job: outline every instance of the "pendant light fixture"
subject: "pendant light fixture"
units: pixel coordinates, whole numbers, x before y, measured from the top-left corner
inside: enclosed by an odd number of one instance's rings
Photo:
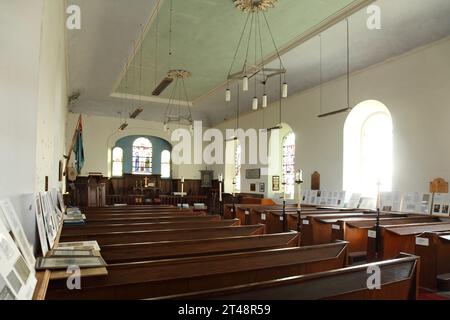
[[[259,106],[258,89],[258,85],[262,85],[262,89],[263,93],[261,101],[261,107],[266,108],[268,104],[268,96],[266,90],[266,85],[269,79],[278,75],[284,75],[281,98],[288,98],[288,85],[286,79],[286,70],[283,65],[282,60],[266,15],[267,10],[275,7],[276,0],[234,0],[234,4],[236,8],[247,14],[245,24],[239,39],[237,47],[227,78],[227,87],[225,95],[225,101],[230,103],[232,94],[230,88],[231,81],[237,80],[242,81],[242,90],[248,93],[250,81],[254,81],[254,97],[252,100],[252,110],[258,110]],[[268,68],[264,65],[268,62],[264,61],[263,36],[263,30],[265,26],[272,43],[281,67],[277,68]],[[243,49],[245,52],[245,56],[239,71],[233,73],[239,54]],[[254,62],[250,56],[250,49],[254,43]]]
[[[166,109],[164,119],[164,130],[167,131],[171,130],[171,125],[175,124],[179,126],[188,126],[192,133],[193,130],[193,120],[190,106],[191,106],[188,96],[185,80],[191,77],[191,73],[189,71],[182,69],[171,69],[167,74],[166,78],[172,79],[173,85],[172,91]],[[172,45],[173,23],[173,0],[170,0],[170,18],[169,41],[169,53],[168,51],[169,69],[171,66],[171,62],[173,55]]]

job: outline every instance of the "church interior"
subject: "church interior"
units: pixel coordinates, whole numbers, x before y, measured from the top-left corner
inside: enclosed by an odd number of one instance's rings
[[[0,129],[0,300],[237,300],[450,300],[450,148],[448,143],[450,119],[450,2],[446,0],[75,0],[0,0],[0,110],[4,122]],[[259,315],[269,311],[263,308],[241,311]]]

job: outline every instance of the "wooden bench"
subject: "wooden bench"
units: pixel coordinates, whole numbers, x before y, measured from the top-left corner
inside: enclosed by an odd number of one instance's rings
[[[376,235],[376,227],[370,229],[368,236],[367,255],[368,261],[373,261],[377,260],[390,259],[396,256],[401,252],[414,254],[415,250],[415,239],[417,235],[426,232],[433,232],[450,231],[450,223],[441,223],[426,223],[408,224],[396,226],[381,226],[380,229],[378,243],[378,256],[376,252],[376,244],[377,240]]]
[[[96,240],[100,245],[116,244],[135,243],[143,242],[166,241],[188,240],[240,236],[256,235],[265,234],[265,225],[255,225],[253,226],[242,226],[222,227],[198,229],[186,229],[168,230],[146,231],[120,232],[115,232],[92,235],[70,235],[66,236],[62,233],[61,238],[61,242],[88,241],[92,241]]]
[[[355,212],[353,213],[340,213],[321,215],[313,214],[307,215],[302,218],[301,233],[302,231],[301,244],[304,245],[308,245],[328,243],[332,242],[332,234],[333,224],[341,219],[352,218],[375,218],[377,214],[371,213],[360,213]],[[382,215],[386,217],[390,217],[392,215]]]
[[[274,233],[283,232],[289,230],[297,230],[296,226],[293,228],[289,228],[288,221],[284,222],[284,218],[281,218],[283,214],[283,210],[277,207],[276,209],[270,208],[255,208],[250,210],[250,224],[258,223],[262,223],[266,224],[267,228],[267,233]],[[302,215],[311,214],[319,214],[334,213],[339,211],[324,210],[320,210],[316,208],[309,208],[302,211]],[[290,215],[297,215],[298,213],[296,206],[294,207],[287,207],[285,211],[287,218],[289,214]]]
[[[349,242],[349,254],[356,252],[363,252],[366,256],[367,252],[368,230],[372,228],[376,225],[376,218],[366,218],[362,219],[358,218],[345,218],[333,223],[331,237],[331,241],[344,240]],[[382,216],[380,219],[380,225],[398,225],[424,222],[422,223],[440,222],[439,218],[435,218],[428,216],[421,216],[399,217],[400,218]]]
[[[421,257],[420,283],[421,287],[433,290],[442,289],[438,287],[437,277],[441,275],[450,273],[450,232],[426,232],[416,236],[415,253]]]
[[[85,226],[64,227],[63,232],[63,236],[89,235],[93,235],[111,232],[124,232],[141,231],[164,230],[191,229],[199,229],[215,227],[221,227],[236,226],[240,225],[240,221],[236,218],[231,220],[207,221],[169,222],[143,223],[109,224],[98,226],[83,225]]]
[[[195,300],[209,299],[242,301],[251,300],[377,300],[416,300],[418,293],[418,271],[420,262],[418,256],[402,255],[395,259],[353,267],[287,278],[254,283],[237,286],[231,286],[219,289],[162,297],[156,299]],[[368,290],[367,281],[369,276],[367,272],[369,267],[379,267],[381,272],[381,290]]]
[[[133,210],[111,211],[91,211],[85,212],[81,211],[87,216],[92,215],[101,215],[120,214],[124,215],[129,214],[156,214],[173,213],[177,213],[181,214],[188,213],[194,213],[200,211],[205,211],[203,210],[197,210],[195,211],[191,209],[187,209],[169,208],[171,209],[157,210]]]
[[[118,214],[87,214],[86,217],[87,220],[97,220],[116,219],[139,218],[146,218],[169,217],[192,217],[205,216],[207,213],[199,211],[201,212],[190,212],[182,213],[184,212],[162,213],[140,213]]]
[[[295,248],[289,248],[199,257],[108,265],[108,276],[92,279],[84,279],[81,290],[68,290],[65,281],[55,281],[50,283],[48,294],[48,299],[140,299],[212,289],[280,278],[335,269],[345,266],[347,243],[342,242],[322,246]]]
[[[184,222],[207,221],[216,221],[221,220],[221,215],[214,215],[192,216],[181,216],[177,215],[173,216],[171,215],[169,216],[152,217],[122,218],[101,218],[87,219],[87,226],[95,226],[109,224],[132,223],[145,223],[168,222]]]
[[[220,238],[193,240],[171,241],[123,244],[115,245],[106,245],[101,247],[101,252],[103,257],[107,263],[118,263],[138,261],[167,259],[177,257],[186,257],[228,253],[235,252],[241,252],[272,249],[290,247],[298,247],[299,234],[295,232],[271,235],[262,235]]]
[[[282,211],[271,211],[267,213],[267,223],[270,227],[268,225],[268,231],[276,233],[285,228],[288,230],[297,230],[298,215],[298,211],[292,212],[287,212],[286,217],[285,216],[286,222],[282,217]],[[324,217],[328,216],[343,217],[350,217],[365,216],[371,214],[364,211],[354,212],[347,212],[327,210],[318,210],[314,211],[302,211],[302,223],[301,227],[302,231],[311,229],[311,225],[304,221],[312,217]],[[329,240],[325,241],[315,241],[311,238],[311,242],[306,241],[305,245],[318,244],[329,243]],[[293,229],[290,228],[292,225]]]

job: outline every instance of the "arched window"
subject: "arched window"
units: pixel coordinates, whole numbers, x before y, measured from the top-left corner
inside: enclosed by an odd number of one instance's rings
[[[295,193],[295,134],[291,132],[284,137],[282,147],[282,165],[283,183],[285,183],[285,193],[287,199],[294,199]]]
[[[170,151],[166,150],[163,150],[161,154],[161,177],[164,178],[170,178],[171,174],[171,156]]]
[[[115,177],[119,177],[123,176],[123,149],[119,147],[115,147],[112,151],[112,176]]]
[[[388,109],[381,102],[370,100],[362,103],[355,107],[349,115],[346,121],[344,129],[344,190],[351,192],[358,192],[367,197],[376,197],[379,183],[382,191],[392,191],[393,133],[392,118]]]
[[[234,172],[235,172],[234,176],[235,188],[235,192],[240,193],[241,191],[241,178],[242,150],[241,144],[236,140],[235,148],[234,167]]]
[[[145,138],[139,138],[134,141],[133,145],[132,170],[132,174],[152,174],[152,145],[149,139]]]

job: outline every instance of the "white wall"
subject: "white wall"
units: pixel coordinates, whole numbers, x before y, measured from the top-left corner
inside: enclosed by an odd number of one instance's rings
[[[66,52],[64,2],[47,0],[44,4],[43,18],[41,40],[40,63],[39,82],[39,104],[37,116],[36,161],[36,191],[45,191],[45,177],[49,176],[49,188],[59,187],[63,188],[64,180],[59,183],[59,161],[64,160],[65,148],[65,134],[67,114],[67,91]]]
[[[404,55],[355,73],[351,77],[351,107],[363,101],[372,99],[380,101],[388,107],[393,117],[394,137],[394,163],[393,190],[406,191],[427,191],[429,182],[438,176],[450,181],[450,149],[448,145],[450,112],[450,45],[450,37],[426,47],[417,49]],[[326,190],[342,190],[343,178],[343,128],[347,113],[321,118],[316,117],[320,111],[320,88],[314,88],[291,96],[284,101],[282,122],[289,124],[296,134],[296,166],[304,170],[305,188],[310,188],[310,176],[315,170],[321,173],[321,189]],[[277,105],[272,105],[265,110],[243,115],[240,121],[242,128],[262,128],[264,111],[265,127],[271,127],[279,122]],[[342,101],[342,83],[346,79],[339,79],[324,85],[324,104],[321,112],[331,111],[331,107],[337,107],[335,101]],[[222,130],[235,127],[235,121],[231,120],[216,127]],[[242,172],[243,180],[242,192],[249,192],[249,181],[245,181],[245,172]],[[218,172],[225,170],[222,166],[215,166]]]
[[[19,0],[17,1],[1,1],[0,6],[0,41],[1,45],[0,56],[0,109],[2,121],[0,128],[0,175],[1,179],[0,188],[0,197],[15,195],[22,193],[31,193],[35,191],[36,151],[36,119],[38,107],[39,77],[40,36],[43,5],[43,1],[35,1]]]
[[[30,241],[35,242],[35,226],[34,212],[28,208],[34,198],[30,195],[45,188],[42,181],[44,175],[50,175],[50,187],[55,187],[59,185],[52,177],[57,176],[58,166],[56,159],[62,156],[64,143],[65,103],[66,88],[65,79],[66,70],[65,61],[64,19],[63,2],[50,0],[14,0],[16,1],[0,1],[0,110],[2,122],[0,129],[0,198],[10,197],[23,223]]]
[[[114,146],[117,140],[130,135],[148,135],[163,138],[174,145],[178,142],[171,142],[171,135],[163,130],[163,124],[159,122],[136,120],[128,120],[129,126],[122,132],[117,131],[123,120],[117,118],[83,115],[83,136],[84,144],[85,164],[80,175],[86,176],[91,172],[100,172],[105,176],[110,176],[111,172],[110,151]],[[200,179],[200,170],[206,169],[204,165],[182,165],[172,165],[172,174],[173,178]],[[77,114],[69,113],[66,134],[66,142],[69,147],[74,131],[79,115]]]

